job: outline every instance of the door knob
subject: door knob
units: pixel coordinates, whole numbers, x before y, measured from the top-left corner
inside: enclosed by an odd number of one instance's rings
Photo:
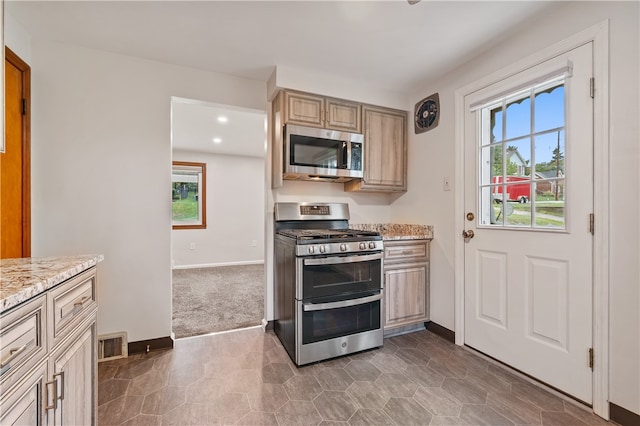
[[[462,233],[463,238],[468,239],[470,239],[474,237],[474,231],[472,230],[463,230]]]

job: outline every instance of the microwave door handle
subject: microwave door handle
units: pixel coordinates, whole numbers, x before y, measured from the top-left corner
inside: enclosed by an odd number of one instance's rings
[[[346,168],[347,170],[351,170],[352,166],[351,161],[351,154],[352,146],[351,142],[347,142],[346,161]]]
[[[350,144],[347,142],[343,141],[342,144],[342,154],[341,169],[349,169],[349,153],[350,149],[349,148]]]
[[[383,299],[382,298],[382,293],[380,292],[374,295],[361,298],[351,299],[342,301],[326,303],[317,304],[311,303],[303,303],[303,310],[308,312],[309,311],[314,311],[334,309],[355,306],[369,303]]]

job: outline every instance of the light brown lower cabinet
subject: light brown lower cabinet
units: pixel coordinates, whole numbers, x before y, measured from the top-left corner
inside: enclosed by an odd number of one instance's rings
[[[385,241],[384,270],[384,290],[385,332],[393,331],[400,328],[415,325],[419,325],[429,320],[429,240],[402,240],[400,241]]]
[[[0,335],[3,339],[1,351],[2,365],[0,372],[0,425],[97,425],[97,341],[96,269],[92,268],[54,287],[36,298],[6,312],[0,316]]]

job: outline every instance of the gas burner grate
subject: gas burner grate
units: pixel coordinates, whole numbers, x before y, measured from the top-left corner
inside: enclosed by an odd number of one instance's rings
[[[343,229],[334,230],[330,229],[291,229],[289,230],[283,230],[279,231],[280,234],[301,240],[330,240],[352,238],[360,238],[375,237],[379,236],[379,233],[366,231]]]

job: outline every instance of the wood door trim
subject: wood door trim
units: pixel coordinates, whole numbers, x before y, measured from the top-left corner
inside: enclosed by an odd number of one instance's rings
[[[22,97],[26,102],[26,107],[22,122],[22,138],[23,152],[22,175],[23,181],[22,194],[23,207],[22,205],[23,219],[23,248],[22,257],[31,257],[31,172],[30,138],[31,98],[31,70],[29,65],[25,62],[9,48],[5,46],[5,60],[13,65],[21,72],[22,78]]]

